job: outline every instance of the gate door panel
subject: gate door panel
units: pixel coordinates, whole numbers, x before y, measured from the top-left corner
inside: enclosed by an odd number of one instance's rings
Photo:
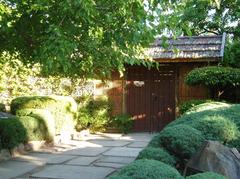
[[[135,66],[137,67],[129,67],[127,75],[127,92],[126,99],[127,113],[131,115],[134,119],[134,131],[142,132],[143,131],[160,131],[165,125],[174,120],[175,116],[175,74],[173,69],[164,66],[159,68],[161,70],[153,69],[149,70],[143,67]]]

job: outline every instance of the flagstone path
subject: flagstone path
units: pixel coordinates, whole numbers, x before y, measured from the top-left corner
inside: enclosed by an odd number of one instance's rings
[[[149,142],[153,135],[146,133],[133,133],[128,135],[113,134],[90,135],[82,140],[73,140],[66,142],[63,144],[59,144],[53,147],[46,147],[34,152],[19,156],[8,161],[0,162],[0,179],[8,179],[12,178],[17,179],[25,179],[29,178],[42,179],[102,179],[109,175],[118,169],[134,161],[138,154]]]

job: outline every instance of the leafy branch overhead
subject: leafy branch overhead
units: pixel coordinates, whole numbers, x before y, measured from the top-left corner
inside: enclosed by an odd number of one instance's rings
[[[124,70],[124,64],[139,64],[143,62],[144,65],[151,65],[151,62],[146,63],[142,60],[136,58],[143,48],[151,42],[156,31],[154,27],[154,14],[151,12],[155,9],[152,3],[145,3],[139,0],[133,0],[129,1],[121,0],[116,1],[106,0],[68,0],[64,1],[54,0],[50,1],[46,0],[29,1],[25,0],[20,1],[14,0],[1,0],[0,9],[0,41],[3,42],[0,46],[1,51],[9,51],[13,53],[17,52],[25,63],[41,63],[44,74],[62,74],[66,76],[72,76],[79,75],[83,77],[87,77],[97,75],[103,77],[108,76],[112,69]]]

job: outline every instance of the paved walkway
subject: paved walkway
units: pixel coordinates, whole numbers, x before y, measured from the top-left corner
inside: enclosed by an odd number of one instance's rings
[[[52,147],[46,147],[36,152],[29,153],[26,155],[22,155],[13,159],[8,161],[0,162],[0,179],[7,179],[11,178],[20,179],[32,178],[71,179],[102,179],[114,172],[116,170],[132,162],[138,154],[148,143],[152,137],[152,135],[145,133],[135,133],[127,135],[113,134],[91,135],[83,139],[85,140],[74,140]]]

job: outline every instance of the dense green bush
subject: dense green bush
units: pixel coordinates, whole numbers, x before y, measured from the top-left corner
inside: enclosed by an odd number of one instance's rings
[[[0,112],[6,112],[6,108],[4,104],[2,103],[0,103]]]
[[[123,133],[125,133],[125,134],[131,131],[131,130],[133,126],[133,121],[130,115],[126,114],[120,114],[113,118],[112,122],[115,127]]]
[[[240,126],[240,112],[239,114],[240,109],[240,105],[237,104],[233,105],[217,102],[210,102],[212,103],[207,103],[196,106],[191,109],[181,117],[170,124],[169,126],[175,126],[181,124],[187,125],[199,130],[203,134],[205,139],[212,140],[218,140],[218,141],[235,147],[240,148],[240,140],[239,142],[240,132],[239,130]]]
[[[0,117],[0,149],[12,149],[17,146],[21,143],[23,143],[27,141],[27,133],[24,126],[22,124],[17,118],[13,118],[1,119]]]
[[[183,178],[176,169],[175,169],[170,166],[159,161],[153,160],[141,159],[143,160],[137,160],[134,162],[123,168],[115,174],[113,176],[107,177],[110,179],[183,179]]]
[[[163,147],[161,146],[160,135],[158,134],[154,136],[151,140],[148,145],[148,147]]]
[[[186,179],[227,179],[227,177],[221,175],[213,172],[203,172],[205,173],[200,173],[186,177]]]
[[[169,165],[174,166],[176,163],[176,159],[172,156],[165,150],[162,148],[146,147],[145,149],[140,152],[137,158],[138,159],[151,159],[160,161]]]
[[[23,116],[28,116],[34,118],[36,118],[35,121],[37,120],[41,123],[46,127],[46,131],[45,138],[49,141],[51,141],[53,138],[55,134],[55,121],[53,115],[49,111],[42,109],[21,109],[23,110],[18,110],[16,114],[18,116],[21,118]]]
[[[77,109],[77,105],[73,98],[69,97],[55,96],[29,96],[25,97],[22,97],[16,98],[12,101],[11,106],[11,113],[16,114],[18,110],[29,109],[42,109],[51,112],[55,122],[55,129],[56,134],[60,134],[62,130],[63,131],[67,131],[71,132],[73,130],[74,126],[74,119],[76,116]]]
[[[94,99],[90,99],[83,104],[84,105],[79,106],[78,116],[77,125],[77,130],[87,129],[87,128],[91,130],[92,132],[99,131],[104,131],[110,122],[111,105],[109,101],[105,99],[100,99],[92,100]]]
[[[204,140],[204,137],[200,131],[193,128],[187,125],[180,124],[180,125],[171,126],[164,129],[160,134],[160,139],[161,143],[169,152],[174,154],[178,157],[182,159],[186,158],[190,158],[191,155],[196,152],[196,151],[201,145]]]
[[[191,100],[183,102],[179,105],[179,114],[181,115],[183,114],[193,107],[198,105],[201,104],[213,101],[209,99],[204,99],[202,100]]]
[[[24,127],[27,134],[27,140],[30,141],[40,141],[44,140],[48,142],[52,141],[54,136],[53,135],[49,129],[49,124],[47,124],[45,119],[44,119],[39,116],[32,117],[30,116],[20,116],[18,119]]]

